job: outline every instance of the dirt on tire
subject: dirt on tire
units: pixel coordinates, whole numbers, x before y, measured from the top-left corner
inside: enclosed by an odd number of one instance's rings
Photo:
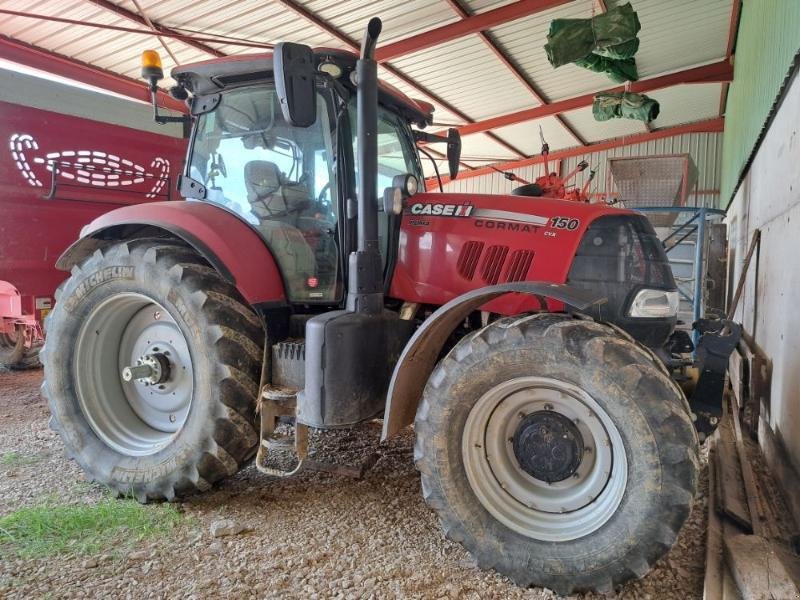
[[[415,462],[421,473],[423,494],[427,503],[437,512],[447,538],[463,543],[482,567],[496,569],[523,586],[541,585],[565,595],[577,591],[609,592],[629,580],[645,576],[656,561],[670,550],[688,516],[699,481],[698,439],[682,393],[648,351],[610,326],[563,314],[542,314],[501,319],[461,340],[440,363],[430,377],[416,421]],[[514,531],[496,519],[480,502],[468,480],[462,456],[461,438],[470,410],[484,393],[503,381],[528,375],[540,375],[571,383],[586,391],[611,417],[622,438],[628,465],[627,483],[622,500],[610,519],[591,533],[577,539],[554,542],[534,539]]]
[[[239,296],[235,289],[190,248],[158,238],[123,242],[98,250],[72,271],[72,276],[57,293],[56,305],[47,322],[48,332],[42,355],[45,371],[44,392],[53,415],[52,426],[59,432],[70,457],[74,458],[92,480],[107,486],[121,494],[132,494],[140,501],[167,499],[209,489],[214,482],[236,473],[252,455],[259,440],[255,428],[256,397],[264,335],[260,320]],[[192,391],[191,408],[184,423],[168,443],[154,453],[142,455],[126,454],[110,446],[97,435],[78,398],[77,370],[73,366],[73,347],[88,314],[117,294],[134,294],[151,299],[167,310],[187,341],[196,376]],[[110,368],[107,377],[120,377]],[[93,379],[82,383],[91,387]]]

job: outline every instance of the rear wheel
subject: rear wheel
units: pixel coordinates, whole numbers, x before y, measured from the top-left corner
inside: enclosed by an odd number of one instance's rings
[[[142,500],[167,498],[207,488],[214,482],[237,471],[254,453],[258,439],[253,422],[264,332],[257,317],[240,299],[237,292],[189,248],[159,240],[141,240],[117,244],[86,259],[59,292],[55,308],[48,319],[48,333],[43,355],[45,382],[43,386],[53,416],[52,425],[59,432],[68,452],[94,480]]]
[[[585,590],[607,591],[628,579],[643,576],[654,562],[670,548],[689,513],[698,475],[697,439],[683,395],[648,351],[610,326],[563,315],[541,314],[501,319],[459,342],[431,374],[417,418],[415,458],[421,474],[424,499],[436,510],[448,537],[464,544],[484,568],[494,568],[522,585],[543,585],[563,594]]]

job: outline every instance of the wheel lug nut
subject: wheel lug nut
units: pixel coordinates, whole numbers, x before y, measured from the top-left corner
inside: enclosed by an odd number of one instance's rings
[[[159,311],[155,311],[153,315],[153,317],[155,320],[159,320],[161,317],[161,312]]]
[[[170,414],[169,417],[170,422],[173,423],[176,421],[176,416],[174,414]]]

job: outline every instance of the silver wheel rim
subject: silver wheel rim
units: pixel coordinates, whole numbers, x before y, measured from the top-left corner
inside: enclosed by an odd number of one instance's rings
[[[602,407],[584,391],[570,383],[548,378],[530,376],[513,379],[497,385],[480,397],[469,413],[462,435],[462,456],[466,474],[473,491],[485,509],[507,527],[529,538],[545,541],[568,541],[585,536],[597,530],[614,514],[623,497],[627,481],[627,462],[621,437],[616,426]],[[512,440],[522,419],[539,411],[552,411],[572,421],[580,432],[585,446],[583,457],[576,471],[566,479],[550,483],[534,477],[522,469],[513,448]]]
[[[73,364],[79,405],[92,430],[107,445],[124,455],[139,456],[154,454],[169,444],[186,422],[193,395],[193,375],[191,358],[186,339],[174,319],[160,304],[141,294],[121,293],[107,299],[93,309],[84,322],[77,337]],[[161,378],[123,378],[124,369],[154,363],[160,370]]]

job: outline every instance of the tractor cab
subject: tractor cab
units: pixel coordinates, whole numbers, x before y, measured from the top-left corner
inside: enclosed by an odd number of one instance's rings
[[[284,114],[279,82],[275,78],[275,55],[266,54],[180,66],[172,72],[179,86],[173,93],[180,96],[192,93],[191,110],[195,120],[187,166],[180,188],[185,197],[215,204],[243,218],[262,238],[273,253],[281,271],[289,301],[300,304],[340,304],[344,301],[346,258],[355,246],[354,209],[358,186],[355,69],[357,56],[347,52],[321,49],[308,53],[309,65],[282,65],[297,72],[284,75],[291,78],[307,69],[313,82],[306,109],[312,115],[300,126]],[[426,125],[432,120],[432,105],[410,99],[386,84],[379,84],[379,103],[377,115],[377,149],[376,198],[381,198],[397,178],[416,189],[423,176],[410,124]],[[385,270],[388,245],[399,219],[385,210],[382,202],[376,204],[380,252]]]

